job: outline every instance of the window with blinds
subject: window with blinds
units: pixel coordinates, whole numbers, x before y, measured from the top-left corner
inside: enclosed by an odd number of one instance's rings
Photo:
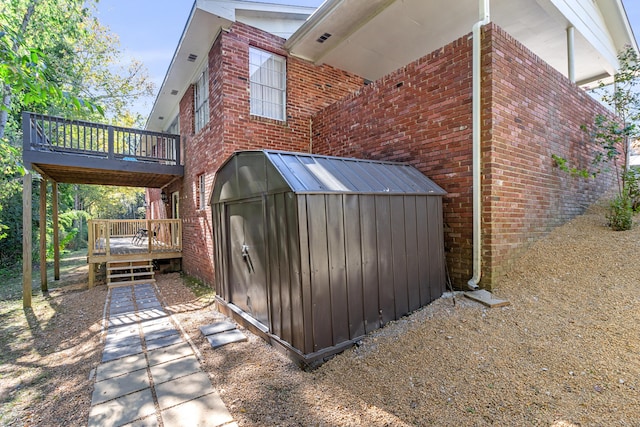
[[[286,113],[286,58],[255,48],[249,48],[249,55],[250,81],[250,111],[252,115],[283,121],[285,121]]]
[[[196,133],[204,127],[209,120],[209,101],[208,69],[206,66],[195,84],[194,103],[194,125]]]

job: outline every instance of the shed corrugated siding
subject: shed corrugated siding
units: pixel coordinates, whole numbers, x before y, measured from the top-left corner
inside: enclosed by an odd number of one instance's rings
[[[296,282],[302,289],[293,292],[304,297],[301,312],[292,316],[303,318],[305,340],[304,353],[311,353],[354,339],[391,321],[399,318],[441,296],[445,289],[445,279],[441,209],[441,198],[404,195],[391,196],[346,194],[340,195],[298,195],[300,242],[301,281]],[[273,306],[274,312],[285,308]],[[311,310],[310,316],[304,310],[304,306]]]

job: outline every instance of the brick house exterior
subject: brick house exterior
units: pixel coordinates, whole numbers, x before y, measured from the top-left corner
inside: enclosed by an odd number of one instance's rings
[[[178,194],[183,225],[183,271],[212,285],[214,275],[211,214],[208,204],[200,210],[198,184],[203,174],[208,196],[216,169],[236,150],[264,148],[407,162],[411,163],[448,192],[444,200],[445,242],[448,268],[455,285],[462,288],[472,271],[472,175],[471,38],[468,34],[368,85],[359,77],[326,65],[319,66],[288,55],[281,38],[237,21],[218,35],[208,54],[210,120],[197,134],[194,130],[194,90],[188,89],[180,102],[180,123],[185,175],[163,191]],[[606,112],[602,106],[494,24],[483,28],[482,49],[482,82],[483,104],[482,165],[483,285],[488,287],[530,243],[579,213],[608,189],[612,177],[603,175],[590,180],[569,177],[554,167],[551,154],[557,154],[586,165],[592,156],[581,124],[592,123],[594,115]],[[249,109],[248,54],[250,45],[286,57],[287,74],[286,122],[252,116]],[[163,208],[159,190],[148,190],[153,215],[172,216],[169,207]]]
[[[197,192],[198,178],[203,173],[205,177],[207,198],[210,194],[215,171],[234,151],[267,148],[289,151],[310,152],[311,137],[310,132],[312,115],[365,85],[362,78],[328,66],[315,66],[307,62],[287,55],[283,47],[285,39],[236,21],[227,31],[222,31],[213,44],[208,56],[210,121],[197,134],[194,129],[194,90],[187,90],[180,102],[180,119],[181,139],[184,149],[184,178],[165,189],[166,193],[178,192],[180,196],[180,216],[183,221],[183,270],[209,284],[213,284],[213,250],[210,207],[207,199],[205,209],[199,209]],[[258,48],[287,58],[287,117],[285,122],[251,115],[249,107],[249,46]],[[171,214],[168,206],[163,209],[159,190],[148,190],[153,211],[170,218]]]
[[[597,179],[572,178],[554,166],[551,154],[557,154],[582,165],[588,165],[593,155],[581,125],[591,123],[596,114],[607,114],[605,108],[493,23],[483,28],[482,38],[483,106],[482,162],[483,286],[490,287],[492,280],[506,271],[514,259],[535,240],[580,213],[610,187],[612,176],[602,175]],[[323,110],[314,116],[313,146],[317,153],[407,162],[415,166],[448,192],[444,200],[445,243],[448,269],[456,287],[463,288],[472,271],[472,182],[471,35],[466,35]]]

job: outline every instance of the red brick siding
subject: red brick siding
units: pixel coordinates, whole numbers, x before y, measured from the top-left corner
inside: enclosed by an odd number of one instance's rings
[[[471,38],[464,36],[442,48],[394,72],[364,88],[358,93],[330,106],[313,118],[313,151],[321,154],[409,162],[449,192],[443,201],[445,228],[445,242],[449,271],[457,284],[468,278],[471,266],[472,230],[471,201],[472,190],[471,169],[471,96],[472,84],[471,61]]]
[[[184,179],[173,186],[181,192],[181,214],[183,221],[183,239],[184,243],[183,268],[185,272],[212,284],[214,277],[211,211],[207,204],[207,210],[197,210],[197,176],[202,173],[206,174],[207,197],[210,197],[215,171],[234,151],[266,148],[293,151],[310,151],[310,118],[315,112],[363,86],[363,79],[328,66],[316,66],[296,58],[287,58],[287,121],[283,122],[251,116],[249,101],[249,45],[286,57],[286,52],[283,48],[284,39],[240,23],[234,23],[227,32],[222,32],[214,44],[209,54],[210,122],[197,134],[193,135],[193,90],[188,90],[180,104],[181,137],[185,147],[184,163],[185,169]],[[173,188],[167,191],[177,191]]]
[[[588,162],[590,150],[580,125],[592,122],[595,113],[604,113],[604,109],[586,94],[494,25],[490,25],[483,35],[483,219],[483,285],[490,287],[492,280],[507,269],[512,261],[528,244],[554,227],[580,213],[608,187],[609,176],[598,180],[573,179],[552,166],[551,154],[555,153],[584,165]],[[450,274],[456,287],[464,287],[472,272],[472,208],[471,39],[468,35],[394,72],[315,115],[313,119],[313,147],[315,153],[409,162],[449,192],[443,201],[447,262]]]
[[[570,159],[572,164],[588,166],[593,157],[593,146],[580,125],[593,123],[594,115],[608,113],[602,106],[497,26],[485,26],[483,45],[483,98],[484,102],[483,161],[483,274],[488,283],[505,272],[520,252],[553,228],[581,213],[610,187],[613,175],[602,175],[595,179],[575,178],[556,168],[551,156],[555,154]]]

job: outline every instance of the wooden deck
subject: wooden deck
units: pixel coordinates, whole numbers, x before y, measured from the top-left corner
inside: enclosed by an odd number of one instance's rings
[[[180,137],[175,135],[60,118],[33,113],[23,112],[23,161],[27,169],[34,169],[56,182],[159,188],[182,176],[184,171],[180,159]]]
[[[93,286],[95,279],[95,269],[97,264],[121,261],[129,261],[182,258],[182,224],[180,219],[155,219],[153,220],[89,220],[89,237],[88,260],[90,266],[89,287]]]

